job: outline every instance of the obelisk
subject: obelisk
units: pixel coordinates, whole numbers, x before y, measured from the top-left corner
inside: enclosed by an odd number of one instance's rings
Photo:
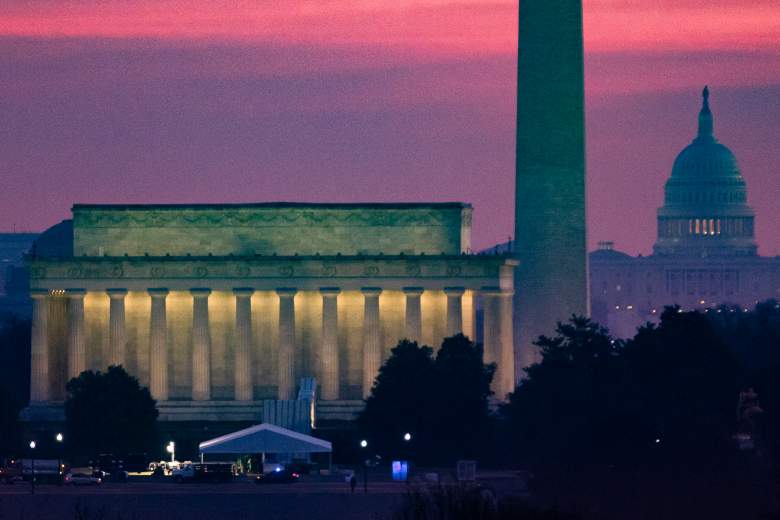
[[[515,251],[521,263],[516,272],[515,297],[515,354],[518,380],[525,375],[521,370],[540,359],[538,350],[533,344],[540,334],[553,335],[557,321],[566,321],[572,314],[589,315],[585,195],[585,138],[582,0],[519,0],[518,86],[517,107]]]

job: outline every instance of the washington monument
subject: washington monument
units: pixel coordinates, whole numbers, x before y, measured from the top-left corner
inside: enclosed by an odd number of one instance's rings
[[[539,360],[538,349],[532,344],[540,334],[553,335],[557,321],[567,320],[572,314],[588,315],[587,251],[586,246],[584,79],[582,0],[519,0],[518,96],[517,101],[515,251],[520,261],[515,286],[515,351],[517,376],[522,378],[522,369]]]

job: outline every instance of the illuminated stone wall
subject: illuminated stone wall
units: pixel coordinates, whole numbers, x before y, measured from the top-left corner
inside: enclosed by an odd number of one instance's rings
[[[173,206],[93,206],[77,205],[73,208],[74,256],[184,256],[309,255],[408,254],[459,254],[470,249],[472,208],[468,205],[459,203],[425,204],[278,204]]]

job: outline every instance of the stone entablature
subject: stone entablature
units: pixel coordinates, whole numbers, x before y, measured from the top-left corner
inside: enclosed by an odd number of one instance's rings
[[[141,256],[230,254],[239,255],[310,255],[402,254],[459,254],[470,250],[472,207],[462,203],[391,204],[328,204],[266,203],[259,204],[179,205],[73,205],[74,256]]]
[[[45,284],[48,289],[67,288],[79,283],[88,288],[100,286],[104,282],[109,281],[114,284],[121,282],[129,287],[147,287],[150,279],[169,288],[189,288],[203,280],[229,287],[248,283],[256,287],[274,288],[293,278],[298,287],[319,288],[327,280],[337,281],[343,288],[360,288],[368,283],[398,289],[426,280],[426,287],[442,287],[466,284],[475,288],[488,284],[494,285],[501,276],[510,276],[513,261],[504,255],[380,256],[326,256],[304,257],[254,256],[250,257],[89,257],[64,259],[34,258],[29,260],[31,287],[37,287]]]

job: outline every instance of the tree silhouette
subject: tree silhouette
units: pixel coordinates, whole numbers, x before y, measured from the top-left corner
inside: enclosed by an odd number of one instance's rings
[[[85,371],[67,383],[67,398],[65,404],[66,426],[70,449],[76,454],[93,456],[102,453],[111,453],[122,455],[130,453],[147,452],[154,449],[157,443],[156,430],[156,422],[158,415],[156,405],[147,388],[140,387],[138,380],[130,375],[120,366],[110,366],[106,372]]]
[[[496,367],[484,364],[482,347],[473,343],[462,334],[446,339],[434,359],[432,349],[404,339],[392,351],[391,356],[381,368],[365,407],[358,420],[360,431],[378,452],[386,456],[399,457],[412,456],[416,462],[448,463],[465,456],[473,456],[486,432],[489,421],[488,399],[491,394],[490,385]],[[410,433],[413,439],[408,443],[403,438],[405,433]]]
[[[541,336],[536,343],[542,351],[542,361],[526,369],[527,377],[510,397],[509,402],[502,410],[514,442],[510,447],[520,459],[538,462],[556,463],[602,459],[611,454],[615,441],[626,437],[615,434],[620,430],[629,428],[632,422],[623,409],[624,403],[620,403],[620,390],[624,380],[625,371],[621,342],[613,340],[606,329],[583,317],[572,317],[570,322],[558,324],[556,337]]]

